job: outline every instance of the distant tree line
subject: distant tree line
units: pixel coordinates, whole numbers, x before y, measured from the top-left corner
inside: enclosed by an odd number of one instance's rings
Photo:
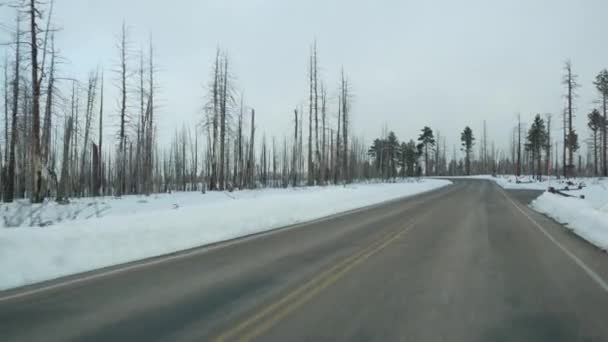
[[[174,191],[204,191],[342,184],[373,178],[386,180],[402,177],[504,173],[571,176],[578,175],[608,175],[607,154],[607,132],[608,70],[603,70],[596,76],[594,84],[600,96],[600,107],[588,113],[589,140],[586,156],[581,155],[579,138],[574,126],[576,90],[579,86],[570,62],[565,62],[563,83],[566,98],[560,137],[551,135],[551,115],[536,115],[527,132],[519,119],[513,132],[510,151],[496,149],[494,141],[488,142],[485,120],[477,141],[469,125],[461,131],[459,147],[453,145],[450,157],[445,136],[427,126],[422,128],[418,137],[399,141],[394,132],[385,132],[371,144],[351,133],[353,97],[350,80],[342,69],[339,78],[328,84],[320,74],[320,60],[316,42],[311,43],[306,75],[308,86],[305,103],[286,111],[293,120],[293,129],[282,137],[267,136],[262,128],[256,126],[256,115],[263,115],[245,102],[244,93],[238,89],[232,61],[226,52],[218,47],[211,65],[199,124],[175,130],[170,144],[159,144],[157,98],[158,88],[152,36],[145,50],[134,51],[127,25],[123,22],[116,48],[118,63],[112,67],[111,77],[118,93],[115,106],[108,110],[104,93],[108,77],[103,68],[93,67],[85,80],[74,79],[58,68],[62,59],[55,46],[55,34],[59,34],[52,24],[53,1],[17,0],[11,3],[15,13],[15,22],[2,67],[3,123],[3,140],[0,149],[0,190],[3,202],[11,202],[16,198],[29,198],[33,203],[52,198],[63,203],[74,197],[107,195],[146,194]],[[102,140],[109,122],[114,128],[110,141]],[[560,139],[562,159],[558,160]]]

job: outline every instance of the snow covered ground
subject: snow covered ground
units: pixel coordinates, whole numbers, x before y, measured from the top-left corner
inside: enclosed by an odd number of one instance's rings
[[[3,221],[0,231],[0,290],[12,288],[64,276],[169,253],[264,231],[279,227],[311,220],[346,211],[439,188],[450,184],[448,180],[426,179],[391,183],[354,184],[345,187],[339,186],[255,190],[251,191],[198,193],[190,192],[153,195],[149,197],[137,196],[125,196],[119,199],[113,198],[83,199],[75,200],[68,205],[49,203],[42,205],[29,205],[25,203],[1,204],[0,209]]]
[[[472,175],[474,176],[454,177],[448,177],[451,178],[459,178],[478,179],[482,179],[491,180],[495,182],[500,186],[505,189],[515,189],[546,190],[551,186],[557,185],[560,181],[552,177],[544,177],[542,183],[536,180],[529,176],[523,176],[517,177],[513,175],[497,175],[495,178],[491,175]]]
[[[557,221],[565,225],[575,233],[597,246],[608,251],[608,179],[601,180],[596,178],[586,180],[586,185],[583,189],[567,191],[567,193],[576,196],[576,197],[566,197],[546,192],[532,202],[530,206],[535,210],[551,217]],[[577,198],[581,195],[584,195],[584,199]]]

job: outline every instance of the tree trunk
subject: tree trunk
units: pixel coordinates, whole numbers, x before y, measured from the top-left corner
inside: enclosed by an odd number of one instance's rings
[[[69,170],[70,143],[70,139],[72,135],[73,123],[72,117],[69,117],[67,121],[66,127],[64,135],[63,157],[60,180],[57,193],[57,201],[60,202],[66,199],[67,186],[68,186],[69,173],[68,168]]]
[[[99,123],[99,133],[98,140],[99,138],[98,151],[98,155],[99,159],[97,175],[95,179],[95,189],[97,195],[101,194],[102,195],[104,194],[103,181],[103,160],[102,156],[103,148],[102,150],[103,134],[103,120],[104,84],[104,74],[102,70],[100,93]]]
[[[350,176],[348,168],[348,122],[349,124],[348,116],[349,112],[348,97],[349,97],[348,90],[348,85],[344,74],[344,70],[342,70],[342,97],[341,95],[342,103],[342,111],[343,117],[342,121],[343,135],[343,177],[346,183],[350,183]]]
[[[4,192],[4,202],[12,202],[14,197],[16,156],[15,153],[17,137],[17,131],[19,88],[20,74],[19,76],[20,66],[20,31],[19,20],[17,20],[15,56],[15,65],[13,87],[12,112],[11,125],[11,134],[9,154],[9,160]]]
[[[32,94],[32,134],[30,143],[31,145],[31,165],[33,169],[32,176],[33,177],[32,202],[39,203],[43,201],[44,195],[42,185],[43,172],[41,162],[40,139],[40,80],[38,74],[39,65],[38,64],[38,49],[36,17],[37,15],[36,0],[30,0],[29,12],[30,18],[30,35],[31,39],[30,43],[31,51],[31,72]]]
[[[294,109],[294,143],[293,147],[292,166],[292,186],[295,187],[297,186],[297,177],[298,169],[297,171],[298,149],[298,113],[297,109]]]
[[[248,170],[248,180],[249,188],[252,189],[255,187],[254,179],[255,161],[254,157],[255,127],[255,111],[253,108],[251,111],[251,133],[250,140]]]
[[[602,141],[603,150],[602,154],[603,168],[603,176],[608,178],[608,142],[607,137],[608,129],[607,131],[608,126],[607,107],[608,96],[605,93],[602,98],[603,116],[602,135],[603,143]]]
[[[311,53],[310,63],[309,88],[309,120],[308,143],[308,151],[307,184],[311,187],[314,183],[314,169],[312,153],[312,134],[313,136],[312,128],[313,106],[313,62],[313,57]]]
[[[225,154],[226,132],[226,109],[227,101],[228,65],[228,61],[226,56],[224,60],[222,82],[221,105],[220,109],[221,113],[220,122],[220,149],[219,184],[219,189],[224,191],[225,187]]]
[[[119,145],[119,153],[118,158],[119,164],[117,168],[118,174],[118,181],[116,195],[121,196],[126,190],[126,129],[126,85],[126,40],[126,25],[123,21],[122,27],[121,44],[120,48],[121,60],[121,90],[120,88],[121,96],[120,118]]]

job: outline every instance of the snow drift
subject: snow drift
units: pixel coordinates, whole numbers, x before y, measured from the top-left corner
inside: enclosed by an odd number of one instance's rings
[[[567,191],[567,193],[575,197],[566,197],[546,192],[532,202],[530,206],[535,210],[548,216],[565,225],[575,233],[595,245],[605,250],[608,250],[608,180],[587,179],[588,185],[582,189],[578,190]],[[584,200],[578,197],[584,195]]]

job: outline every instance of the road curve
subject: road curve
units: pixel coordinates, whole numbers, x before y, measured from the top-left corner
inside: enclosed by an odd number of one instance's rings
[[[225,341],[242,340],[278,341],[608,341],[608,256],[549,219],[527,208],[526,203],[538,193],[522,191],[505,192],[487,180],[455,180],[454,185],[435,191],[361,211],[207,249],[148,265],[72,283],[27,295],[0,300],[0,340],[5,341]]]

